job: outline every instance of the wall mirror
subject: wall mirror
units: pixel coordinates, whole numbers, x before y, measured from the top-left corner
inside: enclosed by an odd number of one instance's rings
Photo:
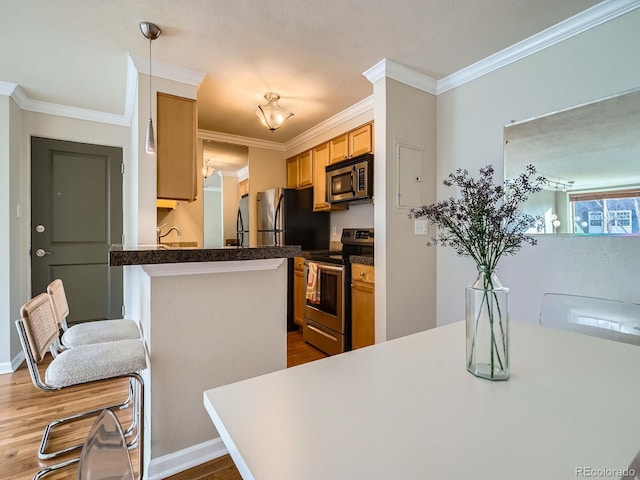
[[[540,219],[528,233],[588,235],[640,235],[640,90],[635,90],[577,107],[543,116],[535,119],[505,126],[505,178],[515,178],[529,164],[535,165],[539,174],[547,178],[542,191],[531,196],[522,210]]]
[[[203,217],[203,241],[205,248],[218,248],[228,245],[237,245],[239,236],[248,243],[249,215],[248,202],[248,195],[243,195],[240,191],[240,181],[249,179],[248,158],[248,147],[241,145],[219,142],[206,139],[203,143],[202,173],[204,185],[203,192],[204,196]]]

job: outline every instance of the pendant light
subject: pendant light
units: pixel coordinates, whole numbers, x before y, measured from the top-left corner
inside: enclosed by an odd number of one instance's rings
[[[279,105],[278,101],[280,97],[277,93],[271,92],[267,92],[264,96],[267,101],[267,104],[257,107],[256,114],[265,126],[272,132],[281,127],[287,119],[294,115]]]
[[[148,154],[156,154],[154,132],[152,118],[152,68],[151,45],[152,41],[156,39],[160,36],[161,32],[160,28],[155,24],[148,22],[140,22],[140,28],[145,38],[149,39],[149,118],[145,138],[145,152]]]

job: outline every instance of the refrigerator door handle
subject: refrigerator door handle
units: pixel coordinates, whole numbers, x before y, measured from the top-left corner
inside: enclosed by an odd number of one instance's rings
[[[279,217],[284,196],[282,193],[279,198],[274,217],[274,238],[275,246],[279,246],[279,233],[285,230],[279,228]]]

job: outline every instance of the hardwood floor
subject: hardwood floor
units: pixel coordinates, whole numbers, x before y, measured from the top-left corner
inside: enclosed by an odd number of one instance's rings
[[[0,480],[30,480],[37,471],[57,461],[39,461],[37,454],[43,430],[49,421],[98,406],[116,403],[125,398],[127,393],[127,380],[118,380],[91,386],[69,388],[58,392],[48,393],[38,390],[31,381],[25,362],[12,374],[0,375]],[[207,463],[167,478],[171,480],[237,480],[241,478],[230,457],[226,455]],[[326,357],[324,353],[305,343],[300,332],[290,332],[287,337],[288,355],[287,366],[291,367]],[[84,420],[68,426],[57,427],[48,450],[83,442],[93,420]],[[45,480],[71,480],[77,478],[77,469],[75,465],[47,475]],[[122,425],[128,425],[131,419],[129,409],[116,412]],[[134,468],[137,462],[137,448],[130,452]]]

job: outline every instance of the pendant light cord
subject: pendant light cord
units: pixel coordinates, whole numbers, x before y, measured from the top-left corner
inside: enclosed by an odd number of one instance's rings
[[[150,105],[149,103],[150,121],[152,118],[152,49],[152,40],[150,36],[149,41],[149,82],[150,88],[149,95],[149,99]]]

